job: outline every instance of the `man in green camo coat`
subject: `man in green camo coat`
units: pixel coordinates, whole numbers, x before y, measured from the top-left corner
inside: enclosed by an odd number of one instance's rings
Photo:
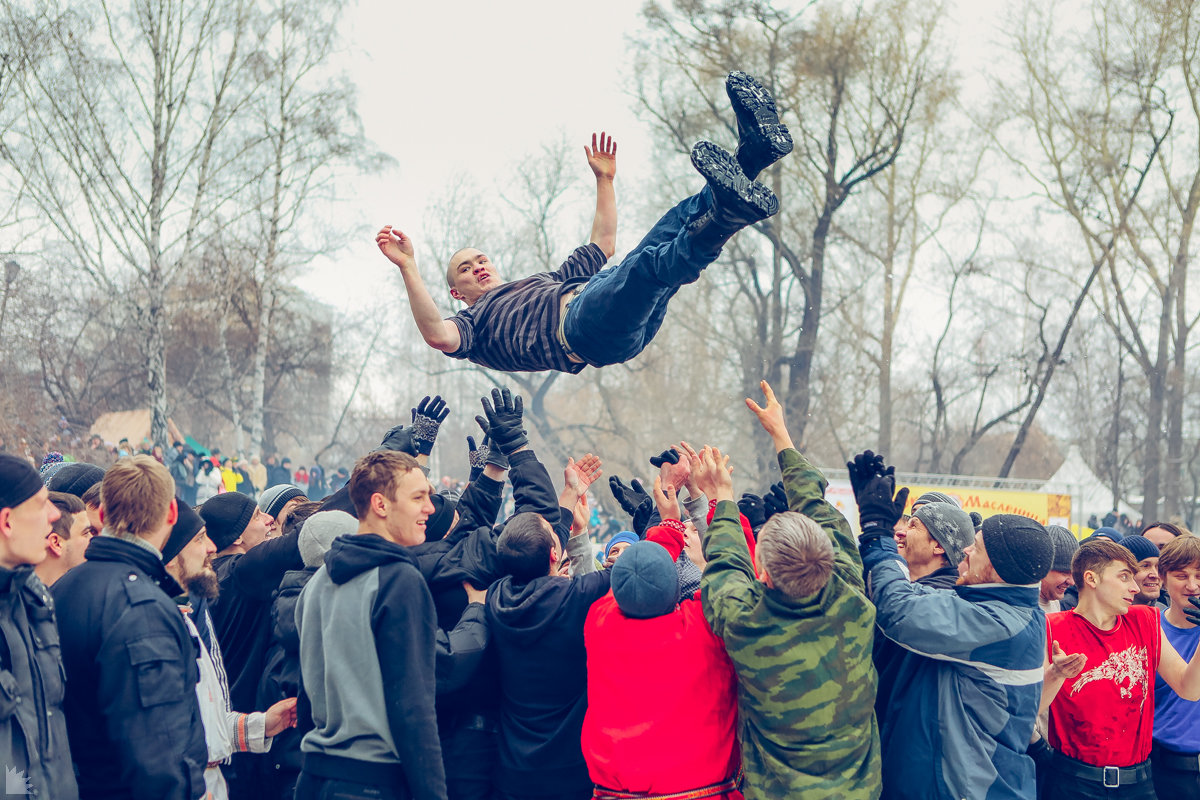
[[[875,611],[865,593],[860,558],[846,519],[824,499],[825,477],[795,449],[786,428],[782,409],[766,381],[762,382],[767,407],[745,400],[775,443],[791,511],[776,515],[760,531],[754,564],[742,533],[726,456],[706,447],[696,468],[697,485],[718,504],[703,543],[707,564],[700,584],[705,615],[715,633],[722,638],[736,669],[739,685],[739,723],[747,800],[792,798],[854,800],[873,800],[881,795],[879,734],[874,713],[876,673],[871,659]]]

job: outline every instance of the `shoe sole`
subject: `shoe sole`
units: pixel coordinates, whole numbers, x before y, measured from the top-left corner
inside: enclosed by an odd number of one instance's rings
[[[732,201],[757,215],[756,221],[773,216],[778,210],[778,198],[770,188],[747,177],[733,155],[710,142],[700,141],[693,147],[691,155],[692,164],[718,196],[718,200]]]
[[[739,119],[752,120],[752,131],[765,142],[775,161],[791,152],[794,146],[789,130],[779,119],[777,106],[772,96],[757,79],[744,72],[736,71],[729,74],[726,83],[727,94]]]

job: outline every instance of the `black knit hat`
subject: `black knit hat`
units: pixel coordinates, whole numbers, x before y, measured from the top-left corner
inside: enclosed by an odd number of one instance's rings
[[[163,548],[163,563],[167,564],[177,556],[187,544],[191,542],[205,525],[204,521],[187,503],[178,502],[178,517]]]
[[[55,473],[47,485],[50,491],[59,491],[80,497],[95,484],[102,482],[105,470],[93,464],[81,462],[73,462],[65,465]]]
[[[204,503],[199,512],[207,527],[209,536],[215,544],[218,552],[224,550],[237,540],[250,522],[256,508],[254,501],[249,496],[236,492],[227,492],[213,497]]]
[[[437,492],[430,498],[435,510],[428,518],[425,526],[426,542],[437,541],[443,539],[450,529],[457,506],[457,499]]]
[[[7,453],[0,453],[0,508],[15,508],[36,495],[43,487],[43,481],[37,470],[27,461]]]
[[[1027,517],[1011,514],[998,514],[983,520],[982,535],[985,549],[996,572],[1005,584],[1026,585],[1037,583],[1048,574],[1054,560],[1054,546],[1050,535],[1042,525]]]

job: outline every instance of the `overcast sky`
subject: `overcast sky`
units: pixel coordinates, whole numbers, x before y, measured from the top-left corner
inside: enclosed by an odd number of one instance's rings
[[[377,296],[381,281],[399,297],[399,282],[392,280],[394,268],[375,249],[372,233],[387,222],[402,227],[422,246],[424,212],[457,174],[469,175],[485,188],[531,151],[563,134],[583,147],[593,130],[608,130],[619,142],[618,193],[647,168],[651,145],[648,128],[636,118],[629,94],[628,35],[642,27],[642,0],[610,0],[593,4],[544,0],[459,0],[397,4],[383,0],[362,0],[347,9],[342,28],[346,49],[344,67],[359,88],[359,107],[367,136],[398,162],[394,170],[356,182],[342,223],[362,225],[362,235],[333,262],[318,262],[298,283],[321,299],[343,309]],[[955,3],[947,31],[957,44],[955,60],[970,86],[986,66],[988,48],[995,37],[995,8]],[[589,174],[580,153],[580,178]]]

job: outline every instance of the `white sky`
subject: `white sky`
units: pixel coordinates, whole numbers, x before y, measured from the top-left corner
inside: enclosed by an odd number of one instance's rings
[[[624,87],[629,84],[627,35],[642,27],[642,0],[614,0],[593,4],[545,0],[459,0],[406,3],[360,0],[346,9],[342,31],[346,49],[345,69],[359,87],[359,108],[368,138],[399,162],[395,169],[357,183],[341,224],[362,226],[362,234],[334,261],[317,262],[297,283],[323,301],[345,310],[380,296],[379,288],[398,298],[402,292],[391,265],[376,251],[372,235],[382,224],[395,224],[414,237],[420,257],[425,209],[440,197],[454,175],[467,174],[486,188],[524,156],[562,133],[582,148],[592,131],[607,130],[619,143],[618,198],[647,168],[652,146],[648,127],[638,121]],[[997,4],[953,3],[947,37],[955,41],[955,60],[968,90],[978,82],[996,36]],[[588,176],[581,152],[580,178]],[[423,264],[427,280],[436,273]]]

